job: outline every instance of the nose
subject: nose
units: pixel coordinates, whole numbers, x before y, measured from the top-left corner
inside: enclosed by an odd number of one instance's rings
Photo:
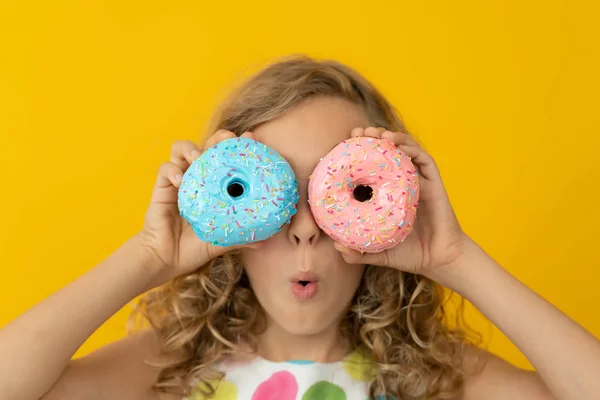
[[[306,197],[303,196],[297,204],[297,213],[292,217],[288,233],[289,240],[295,245],[303,245],[314,246],[318,241],[321,234],[321,231],[314,219],[312,214]]]

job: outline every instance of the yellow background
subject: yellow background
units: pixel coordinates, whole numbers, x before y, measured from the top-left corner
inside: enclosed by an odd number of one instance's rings
[[[599,6],[592,1],[385,1],[353,2],[304,0],[300,2],[266,1],[75,1],[4,2],[0,9],[0,327],[94,266],[140,229],[158,165],[167,159],[171,142],[182,139],[198,140],[216,104],[237,81],[275,57],[297,52],[340,60],[359,70],[380,87],[402,114],[409,129],[419,137],[438,162],[457,213],[465,230],[512,273],[596,335],[600,337],[598,238],[599,170],[598,163],[600,107]],[[473,311],[475,326],[484,331],[491,350],[518,365],[528,367],[528,362],[500,332],[491,328]],[[125,308],[100,328],[79,351],[79,356],[124,335]]]

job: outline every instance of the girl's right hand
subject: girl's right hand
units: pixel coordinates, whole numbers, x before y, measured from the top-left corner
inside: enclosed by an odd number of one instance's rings
[[[153,287],[160,285],[180,275],[192,272],[216,257],[234,249],[246,247],[256,248],[260,247],[260,243],[256,243],[234,246],[215,246],[201,240],[196,236],[188,222],[180,214],[177,203],[178,197],[178,192],[182,177],[191,164],[202,152],[198,146],[190,141],[179,141],[174,143],[171,149],[170,161],[164,163],[160,166],[155,186],[152,193],[151,202],[145,216],[144,226],[138,237],[145,250],[149,251],[155,261],[152,272],[156,274],[156,279],[153,279]],[[237,137],[234,133],[224,130],[220,130],[210,137],[204,146],[205,150],[224,140]],[[252,133],[246,132],[241,136],[252,138]]]

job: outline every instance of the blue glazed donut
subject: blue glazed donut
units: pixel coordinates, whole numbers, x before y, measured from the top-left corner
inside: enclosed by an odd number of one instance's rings
[[[178,206],[181,216],[188,222],[199,239],[214,245],[227,246],[254,242],[266,239],[278,232],[285,223],[289,223],[296,210],[296,205],[299,199],[297,179],[289,163],[273,149],[252,139],[239,137],[220,142],[207,150],[191,164],[183,176],[178,193]]]

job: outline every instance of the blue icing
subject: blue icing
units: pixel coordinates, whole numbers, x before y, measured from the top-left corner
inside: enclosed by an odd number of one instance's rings
[[[306,360],[290,360],[286,362],[297,365],[307,365],[316,363],[314,361]]]
[[[265,240],[278,232],[285,223],[289,223],[296,210],[296,205],[299,201],[298,184],[294,173],[288,162],[273,149],[252,139],[238,137],[220,142],[207,150],[193,162],[184,175],[178,193],[178,205],[181,216],[188,222],[199,239],[217,245],[228,246]]]

